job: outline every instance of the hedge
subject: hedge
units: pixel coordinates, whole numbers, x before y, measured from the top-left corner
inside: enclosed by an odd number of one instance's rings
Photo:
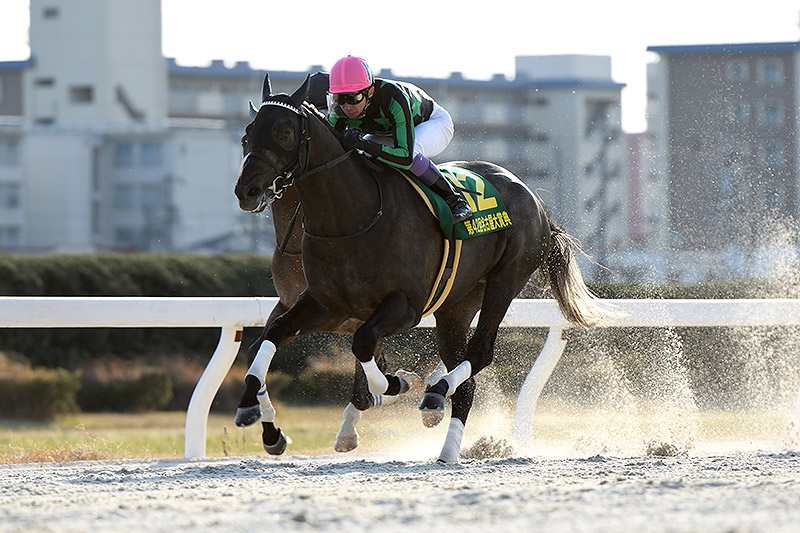
[[[31,257],[0,255],[0,296],[167,296],[186,297],[277,296],[270,273],[270,260],[262,256],[196,256],[165,254],[98,254]],[[148,353],[178,352],[193,357],[207,358],[214,349],[220,333],[213,328],[181,329],[179,336],[171,329],[138,329],[116,328],[90,329],[18,329],[0,330],[0,349],[25,354],[34,365],[76,367],[95,357],[108,354],[124,357],[135,357]],[[257,332],[248,332],[246,339],[252,341]]]
[[[703,405],[742,403],[740,392],[776,390],[783,395],[795,384],[775,375],[785,366],[787,373],[798,366],[797,328],[774,328],[767,331],[745,331],[722,328],[612,328],[586,332],[572,330],[570,343],[545,392],[592,402],[603,389],[597,378],[611,367],[630,393],[646,396],[657,389],[652,382],[654,373],[672,366]],[[36,257],[0,256],[0,295],[152,296],[275,296],[275,292],[269,272],[269,260],[259,256],[216,257],[207,256],[101,254]],[[0,350],[21,352],[32,364],[85,371],[95,361],[117,358],[151,368],[148,378],[118,395],[127,397],[145,389],[158,391],[148,401],[129,399],[121,403],[149,408],[184,409],[197,377],[215,348],[220,333],[212,328],[192,330],[134,330],[113,328],[96,330],[0,330]],[[317,334],[297,340],[278,351],[271,367],[277,377],[275,397],[306,403],[325,402],[342,403],[349,395],[353,370],[336,370],[314,377],[308,361],[334,353],[349,352],[350,337],[330,334]],[[704,283],[692,286],[618,285],[592,285],[592,289],[603,298],[731,298],[796,297],[799,284],[762,281]],[[512,395],[517,392],[543,343],[546,330],[501,329],[492,368],[498,388]],[[422,327],[385,340],[387,359],[394,365],[413,370],[432,367],[437,358],[434,331]],[[241,371],[233,370],[215,402],[216,408],[229,409],[240,392]],[[536,276],[520,296],[541,297]],[[245,347],[258,336],[258,328],[245,330]],[[83,408],[92,408],[85,390],[80,396]],[[190,376],[176,367],[187,364],[194,368]],[[67,383],[75,374],[57,374]],[[237,364],[247,365],[243,349]],[[756,379],[773,380],[760,388]],[[157,368],[170,370],[167,379]]]
[[[76,394],[80,387],[80,372],[71,372],[61,369],[34,368],[27,364],[10,361],[4,354],[0,353],[0,417],[47,420],[58,414],[77,412]]]

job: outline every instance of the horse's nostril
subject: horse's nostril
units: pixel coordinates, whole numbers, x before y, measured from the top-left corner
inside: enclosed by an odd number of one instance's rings
[[[259,188],[255,187],[251,187],[248,191],[248,196],[251,197],[261,194],[261,190]]]

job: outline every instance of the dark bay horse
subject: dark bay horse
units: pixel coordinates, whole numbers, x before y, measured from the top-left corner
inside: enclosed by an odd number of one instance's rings
[[[396,395],[404,387],[401,378],[381,372],[373,357],[380,342],[386,337],[418,325],[439,269],[445,240],[438,224],[416,193],[393,169],[379,169],[344,150],[323,116],[306,104],[309,79],[292,95],[269,95],[264,99],[247,134],[245,153],[235,191],[241,210],[256,212],[294,187],[304,209],[302,264],[307,287],[289,309],[269,323],[254,346],[254,354],[236,416],[237,425],[248,426],[261,418],[260,394],[266,394],[264,379],[276,349],[299,335],[335,330],[350,320],[360,324],[353,337],[352,350],[366,374],[370,393]],[[459,165],[487,178],[500,193],[514,226],[463,241],[458,272],[446,301],[435,312],[438,350],[449,372],[424,394],[420,408],[427,426],[442,418],[446,397],[453,399],[450,426],[439,460],[457,463],[465,424],[475,394],[474,375],[491,363],[498,329],[509,306],[534,271],[540,267],[564,316],[579,327],[590,327],[610,313],[589,291],[572,256],[572,238],[549,219],[544,206],[518,178],[499,166],[484,162],[467,162]],[[471,320],[481,310],[475,333],[468,339]],[[269,415],[265,424],[277,433]]]
[[[279,300],[268,317],[267,326],[291,307],[306,287],[301,258],[302,226],[303,214],[296,188],[288,188],[281,197],[270,204],[277,245],[272,259],[271,272]],[[342,425],[337,435],[334,450],[341,452],[351,451],[358,446],[358,434],[355,427],[364,411],[371,407],[391,404],[399,396],[373,395],[369,392],[366,377],[357,362],[350,402],[344,409]],[[286,437],[272,423],[262,422],[262,442],[267,453],[278,455],[284,452],[287,445]],[[325,109],[328,84],[328,74],[319,72],[310,77],[307,101],[319,109]],[[353,334],[361,323],[352,320],[341,325],[334,333]],[[386,365],[382,344],[376,348],[375,358],[379,368],[384,369]],[[249,363],[253,360],[261,343],[259,339],[248,351]],[[262,94],[262,101],[270,97],[269,78],[266,76]],[[418,376],[400,369],[397,374],[414,383]],[[245,157],[249,133],[252,129],[252,122],[241,139]],[[266,389],[260,399],[266,405],[270,403]],[[256,110],[251,106],[251,118],[255,118]]]

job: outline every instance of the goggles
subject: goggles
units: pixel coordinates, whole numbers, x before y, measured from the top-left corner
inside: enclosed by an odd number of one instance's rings
[[[347,104],[352,105],[357,105],[361,103],[366,97],[366,93],[367,89],[361,91],[350,93],[331,93],[330,95],[334,103],[339,106]]]

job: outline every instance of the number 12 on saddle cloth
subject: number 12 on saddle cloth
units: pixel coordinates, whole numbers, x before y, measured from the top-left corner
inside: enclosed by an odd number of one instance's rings
[[[459,224],[453,225],[450,209],[440,197],[431,191],[413,176],[403,173],[406,178],[412,181],[419,193],[424,195],[429,201],[429,206],[439,220],[442,229],[446,238],[452,237],[457,240],[461,240],[511,227],[513,223],[495,187],[481,176],[471,171],[455,166],[443,166],[439,168],[445,178],[449,180],[465,199],[474,213],[473,217]]]

